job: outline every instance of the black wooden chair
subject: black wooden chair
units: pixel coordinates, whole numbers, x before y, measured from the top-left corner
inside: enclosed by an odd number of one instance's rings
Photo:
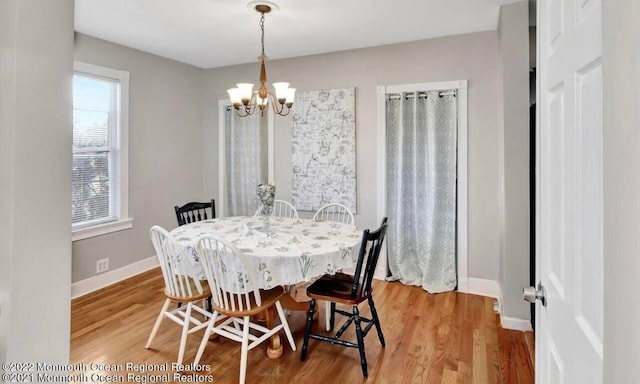
[[[180,207],[176,206],[174,207],[178,223],[179,226],[208,219],[212,219],[216,218],[215,207],[215,200],[211,198],[211,201],[206,203],[198,202],[190,202]],[[211,296],[207,297],[207,310],[211,312],[212,311]],[[207,209],[210,209],[210,216],[207,215]],[[178,301],[178,307],[181,307],[182,303]]]
[[[338,273],[334,275],[325,275],[316,281],[307,288],[307,294],[311,299],[307,315],[303,346],[301,353],[301,360],[305,361],[308,347],[309,338],[359,349],[361,365],[364,377],[368,377],[368,372],[365,351],[364,338],[368,333],[372,326],[375,326],[381,345],[386,346],[380,323],[374,304],[372,294],[372,282],[387,226],[387,217],[382,220],[381,227],[372,232],[365,230],[362,237],[362,243],[358,257],[354,276],[343,273]],[[330,321],[330,328],[333,329],[335,314],[340,314],[348,318],[337,332],[334,337],[311,333],[316,300],[329,301],[331,306]],[[357,343],[352,342],[341,339],[342,335],[353,322],[355,326]],[[364,300],[368,301],[372,317],[371,319],[360,317],[358,306]],[[336,309],[336,303],[352,306],[352,313]],[[367,323],[364,329],[360,323]]]
[[[212,198],[211,201],[206,203],[196,202],[191,202],[184,205],[180,207],[175,205],[175,210],[178,223],[178,226],[181,226],[190,223],[201,221],[203,220],[216,218],[215,209],[215,202]],[[206,213],[208,208],[210,211],[210,216]]]

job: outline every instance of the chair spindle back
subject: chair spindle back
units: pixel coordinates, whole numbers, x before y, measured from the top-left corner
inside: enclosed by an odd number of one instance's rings
[[[322,207],[314,214],[313,219],[315,221],[330,221],[339,222],[347,224],[355,225],[354,217],[352,213],[349,208],[344,205],[337,203],[331,203]]]
[[[255,288],[255,280],[253,271],[247,268],[246,255],[242,254],[237,248],[227,241],[213,234],[207,234],[200,237],[197,244],[197,252],[206,275],[215,305],[228,311],[244,311],[251,310],[253,305],[258,306],[262,305],[259,289]],[[253,294],[254,301],[250,300]]]
[[[213,199],[209,202],[204,203],[198,202],[190,202],[180,207],[176,206],[174,207],[178,223],[179,226],[204,220],[216,218],[215,207],[215,200]],[[206,209],[210,209],[211,213],[209,217]]]
[[[361,295],[367,295],[371,292],[373,278],[386,232],[388,218],[384,217],[379,228],[372,232],[367,229],[363,233],[361,246],[358,257],[352,285],[351,298]]]
[[[170,234],[163,228],[159,226],[153,226],[150,230],[150,235],[152,243],[156,251],[163,275],[166,290],[169,295],[176,297],[182,297],[186,298],[196,296],[203,293],[203,287],[199,279],[193,277],[194,273],[190,261],[184,251],[184,247],[180,246]]]
[[[272,216],[276,217],[299,218],[298,212],[294,206],[288,202],[283,200],[275,200],[273,209]],[[255,214],[256,216],[261,215],[262,205],[260,205]]]

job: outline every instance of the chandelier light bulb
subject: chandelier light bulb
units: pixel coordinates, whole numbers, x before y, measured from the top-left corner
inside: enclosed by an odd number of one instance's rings
[[[273,83],[273,88],[274,86],[276,98],[281,105],[285,102],[287,94],[287,90],[289,86],[289,82],[275,82],[277,83]]]
[[[239,106],[242,104],[241,97],[240,89],[238,88],[231,88],[233,89],[228,89],[227,92],[229,95],[230,100],[233,106]]]
[[[295,96],[296,88],[288,88],[286,94],[286,106],[290,108],[294,101]]]

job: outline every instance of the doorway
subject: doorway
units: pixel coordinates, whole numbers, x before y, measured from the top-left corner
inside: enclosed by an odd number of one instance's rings
[[[383,218],[387,213],[387,130],[386,107],[387,95],[396,94],[436,91],[454,90],[456,94],[457,118],[458,122],[457,141],[457,147],[456,214],[455,237],[456,258],[457,289],[462,292],[468,292],[467,257],[467,211],[468,207],[467,174],[467,80],[453,81],[383,86],[379,86],[377,90],[377,121],[377,144],[378,162],[377,169],[378,183],[377,188],[378,216]],[[382,250],[375,277],[382,279],[386,278],[388,274],[388,262],[386,249]]]

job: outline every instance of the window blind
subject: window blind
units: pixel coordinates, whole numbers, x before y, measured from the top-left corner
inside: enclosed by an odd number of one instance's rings
[[[118,164],[119,152],[119,81],[112,79],[101,78],[91,75],[75,74],[73,86],[73,127],[72,204],[72,223],[75,228],[79,228],[119,219],[118,197],[120,174],[120,168]]]

